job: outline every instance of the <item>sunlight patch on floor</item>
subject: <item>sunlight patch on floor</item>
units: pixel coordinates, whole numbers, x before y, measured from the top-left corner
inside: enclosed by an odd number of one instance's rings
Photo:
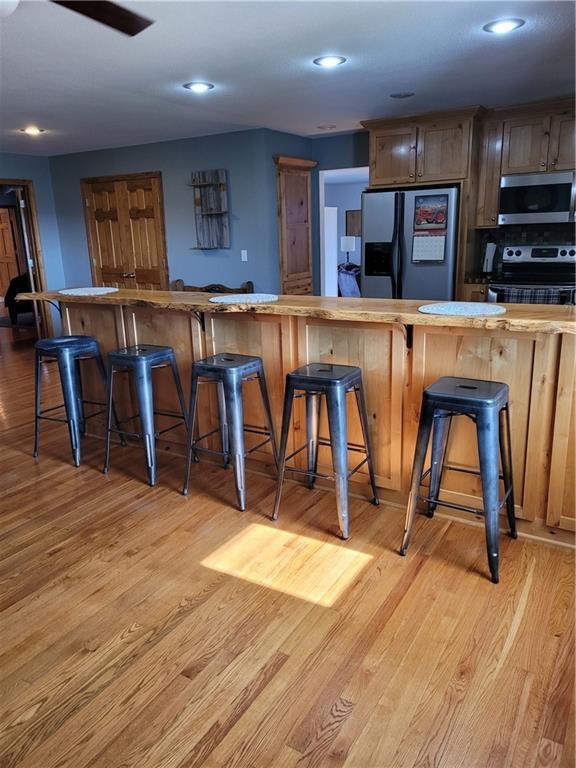
[[[339,545],[257,524],[250,524],[247,528],[201,561],[204,566],[293,596],[323,606],[332,606],[335,601],[369,563],[373,559],[371,555],[359,552],[344,545]]]

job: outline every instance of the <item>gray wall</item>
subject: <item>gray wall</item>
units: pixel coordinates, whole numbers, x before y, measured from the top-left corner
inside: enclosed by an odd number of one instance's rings
[[[364,133],[310,139],[263,128],[227,134],[44,158],[32,156],[0,154],[0,177],[30,179],[34,182],[40,221],[40,229],[49,288],[91,284],[91,278],[79,180],[85,177],[152,171],[162,172],[169,271],[171,279],[181,278],[190,283],[224,282],[233,286],[251,278],[259,291],[279,291],[278,234],[277,230],[275,154],[295,155],[318,160],[318,170],[368,165],[368,136]],[[192,250],[194,234],[192,192],[188,185],[191,171],[224,167],[229,173],[229,196],[231,223],[231,248],[222,250]],[[314,286],[318,292],[319,282],[318,201],[318,180],[316,170],[312,175],[312,230]],[[248,249],[248,263],[240,260],[240,249]]]
[[[38,221],[48,289],[56,289],[62,287],[65,283],[58,227],[57,225],[49,162],[48,158],[34,156],[0,153],[0,178],[23,180],[29,180],[33,181],[38,214]]]

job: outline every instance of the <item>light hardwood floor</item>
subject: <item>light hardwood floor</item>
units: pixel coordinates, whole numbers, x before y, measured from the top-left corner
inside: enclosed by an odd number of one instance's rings
[[[573,552],[522,540],[502,539],[501,584],[488,581],[482,529],[441,519],[418,519],[408,558],[398,557],[403,521],[402,509],[352,502],[352,537],[346,544],[335,538],[336,519],[333,494],[288,485],[278,524],[267,520],[273,501],[273,481],[253,474],[249,475],[249,512],[236,512],[231,472],[202,463],[193,467],[191,497],[179,496],[183,460],[166,452],[161,453],[158,488],[147,488],[140,450],[114,448],[110,476],[101,475],[102,443],[87,437],[82,467],[71,466],[65,426],[47,424],[39,461],[32,460],[33,360],[30,343],[12,344],[10,331],[0,328],[1,596],[0,768],[169,768],[534,768],[538,766],[574,766],[574,695]],[[48,400],[59,397],[53,368],[46,375]]]

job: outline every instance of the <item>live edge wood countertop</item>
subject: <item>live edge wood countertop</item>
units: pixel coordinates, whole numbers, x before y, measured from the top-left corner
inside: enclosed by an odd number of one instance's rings
[[[178,312],[247,313],[274,315],[303,316],[318,319],[386,323],[401,323],[406,325],[455,327],[526,332],[563,333],[576,334],[576,310],[573,306],[508,304],[503,315],[474,317],[427,315],[418,311],[418,307],[431,301],[300,296],[280,296],[277,302],[257,304],[217,304],[209,302],[210,294],[200,293],[120,289],[116,292],[100,296],[74,296],[63,294],[58,291],[19,295],[20,299],[36,299],[67,303],[98,304],[146,307]]]

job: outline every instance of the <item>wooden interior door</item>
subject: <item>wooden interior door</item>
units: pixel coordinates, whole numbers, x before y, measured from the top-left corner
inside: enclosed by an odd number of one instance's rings
[[[311,208],[311,192],[310,171],[318,163],[309,160],[280,156],[274,158],[278,168],[278,219],[280,254],[281,294],[312,294]]]
[[[20,274],[20,268],[18,258],[16,235],[14,228],[14,222],[9,208],[0,208],[0,302],[0,311],[3,311],[4,305],[2,300],[12,279]]]
[[[168,285],[168,277],[160,173],[150,173],[82,180],[82,187],[93,280],[95,285],[108,285],[122,288],[165,289]]]

